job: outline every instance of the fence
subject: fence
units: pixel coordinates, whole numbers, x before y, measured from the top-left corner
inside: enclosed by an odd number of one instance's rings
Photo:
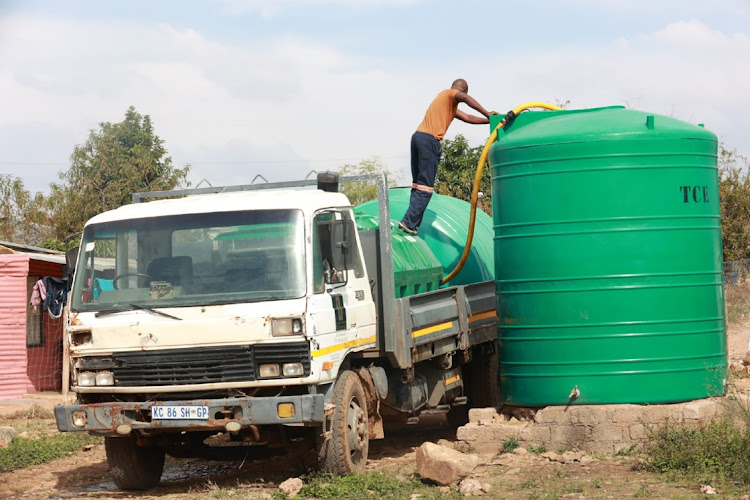
[[[727,286],[738,286],[747,282],[750,277],[750,259],[743,259],[745,260],[726,261],[723,265],[724,284]]]

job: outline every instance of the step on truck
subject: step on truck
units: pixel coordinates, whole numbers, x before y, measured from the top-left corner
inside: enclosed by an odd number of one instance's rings
[[[224,460],[254,460],[289,454],[304,464],[339,475],[359,471],[365,467],[370,439],[384,438],[384,420],[417,424],[424,415],[444,414],[455,426],[465,422],[469,407],[497,406],[497,321],[494,290],[492,281],[436,289],[399,297],[395,293],[391,224],[385,175],[344,178],[340,181],[376,182],[378,189],[378,227],[358,231],[352,206],[332,175],[321,175],[315,180],[134,194],[134,203],[95,216],[85,225],[75,263],[66,324],[65,355],[76,403],[54,408],[59,431],[84,431],[104,438],[107,458],[115,484],[122,489],[147,489],[159,483],[166,455]]]

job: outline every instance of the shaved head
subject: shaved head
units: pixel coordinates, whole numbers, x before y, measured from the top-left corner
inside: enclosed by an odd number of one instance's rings
[[[468,92],[468,85],[465,79],[456,79],[452,84],[451,88],[456,89],[460,91],[465,93]]]

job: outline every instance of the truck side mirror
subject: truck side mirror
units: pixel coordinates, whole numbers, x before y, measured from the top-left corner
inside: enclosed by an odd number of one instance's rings
[[[355,268],[357,255],[354,223],[350,220],[337,220],[332,222],[331,229],[331,249],[332,253],[333,267],[339,270],[345,269],[350,270]]]
[[[76,238],[80,239],[82,232],[78,232],[68,236],[65,240],[65,258],[66,260],[64,273],[64,277],[72,278],[74,273],[79,253],[79,244],[72,248],[71,247],[71,242]],[[69,279],[69,284],[72,283],[72,279]]]

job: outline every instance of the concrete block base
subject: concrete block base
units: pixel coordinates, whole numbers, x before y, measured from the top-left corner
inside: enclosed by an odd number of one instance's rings
[[[726,398],[712,398],[682,403],[658,405],[600,405],[557,407],[548,407],[539,409],[507,408],[501,413],[493,408],[472,409],[469,413],[469,423],[457,430],[457,438],[463,445],[480,453],[493,453],[501,450],[504,442],[510,437],[515,437],[523,447],[544,446],[549,450],[563,449],[605,453],[613,453],[646,442],[649,436],[649,429],[656,429],[667,421],[680,425],[698,425],[709,422],[724,413]]]

